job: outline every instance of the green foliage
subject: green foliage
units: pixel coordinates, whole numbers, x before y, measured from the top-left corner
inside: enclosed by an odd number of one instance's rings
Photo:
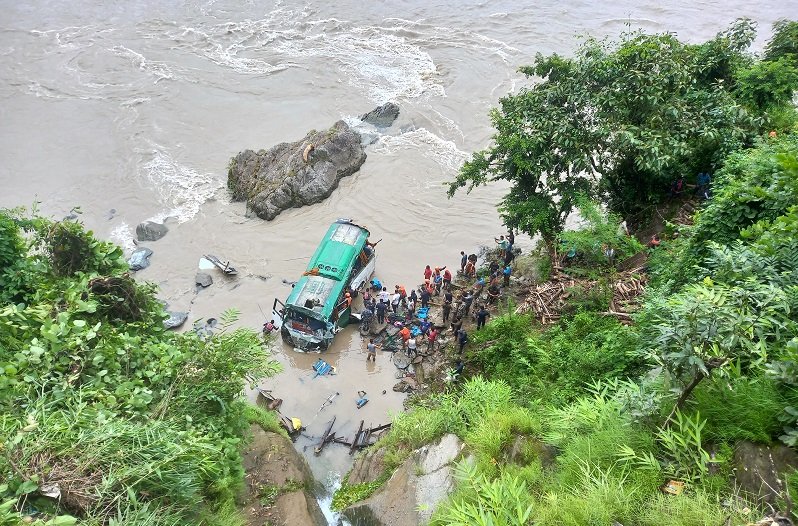
[[[704,432],[708,439],[716,443],[723,442],[735,443],[740,440],[746,440],[762,443],[768,443],[777,438],[781,430],[779,418],[787,402],[777,385],[771,380],[764,378],[733,377],[727,381],[719,381],[702,384],[693,393],[694,402],[691,406],[705,418],[707,422]]]
[[[773,24],[773,35],[766,46],[764,58],[769,61],[776,61],[783,58],[787,58],[791,59],[794,65],[798,66],[798,22],[782,19]]]
[[[736,499],[726,499],[699,489],[677,496],[655,494],[641,511],[639,516],[639,525],[644,526],[715,526],[721,524],[746,524],[751,522],[752,514],[745,502],[741,502]]]
[[[791,105],[794,92],[798,89],[798,69],[793,58],[785,56],[777,60],[756,62],[749,67],[740,71],[737,75],[736,97],[756,112],[764,113],[769,110]]]
[[[704,477],[709,473],[710,455],[703,447],[703,439],[702,432],[706,423],[697,411],[694,415],[686,415],[678,410],[671,426],[660,428],[657,434],[657,438],[666,455],[667,459],[664,470],[667,475],[673,478],[690,482],[694,482]]]
[[[565,319],[545,333],[539,333],[532,328],[529,317],[524,315],[508,314],[496,318],[474,336],[473,357],[488,375],[505,379],[526,399],[539,399],[557,405],[570,401],[584,393],[588,384],[596,380],[639,374],[644,364],[643,356],[635,352],[637,338],[634,330],[621,324],[613,318],[590,312],[580,312],[571,319]]]
[[[378,489],[382,486],[387,479],[387,476],[371,482],[351,485],[349,484],[344,484],[337,490],[333,496],[331,507],[333,510],[340,511],[355,503],[365,499],[372,495]]]
[[[35,498],[43,485],[60,484],[64,509],[91,522],[164,524],[197,523],[199,513],[211,524],[218,505],[231,502],[243,482],[243,471],[239,449],[249,413],[241,399],[246,383],[276,373],[280,366],[269,358],[259,335],[249,329],[231,329],[238,312],[231,309],[220,316],[222,324],[213,336],[202,340],[192,333],[176,334],[163,329],[164,313],[151,285],[135,283],[128,275],[119,248],[97,240],[76,223],[0,214],[0,226],[11,229],[9,220],[30,234],[19,263],[24,269],[14,295],[26,301],[0,303],[0,479],[10,481],[0,492],[0,500]]]
[[[537,55],[534,65],[520,69],[524,74],[544,79],[532,87],[500,100],[500,108],[492,112],[491,118],[496,131],[492,144],[466,162],[457,178],[450,185],[448,194],[501,179],[512,184],[499,209],[505,224],[533,235],[540,233],[550,245],[575,206],[577,195],[607,192],[612,209],[626,214],[662,197],[675,177],[712,168],[747,141],[757,129],[757,121],[739,105],[730,92],[735,71],[750,61],[744,52],[755,37],[750,21],[742,20],[711,40],[698,46],[682,44],[670,33],[651,35],[639,33],[623,34],[618,42],[602,42],[588,37],[572,59]]]
[[[280,434],[288,438],[288,433],[281,424],[276,413],[248,403],[242,403],[243,407],[242,412],[247,422],[259,425],[265,431]]]
[[[576,202],[583,225],[576,230],[567,230],[562,232],[559,237],[565,251],[573,250],[580,265],[591,267],[611,266],[643,250],[643,245],[634,237],[626,234],[620,227],[622,219],[619,215],[602,210],[598,203],[582,196]],[[605,254],[608,249],[614,250],[614,255],[611,259]]]
[[[533,509],[532,501],[524,482],[513,476],[505,476],[492,480],[479,473],[475,467],[466,462],[462,462],[457,465],[455,472],[460,484],[459,489],[461,496],[448,502],[437,511],[430,524],[434,526],[491,526],[499,524],[509,526],[524,526],[528,524]]]
[[[732,155],[726,162],[724,168],[717,173],[717,181],[722,184],[715,186],[713,198],[697,216],[695,224],[691,231],[689,252],[695,262],[701,261],[708,253],[709,241],[728,246],[741,236],[741,232],[759,223],[764,227],[765,222],[772,222],[789,211],[798,198],[798,136],[792,135],[779,139],[759,143],[756,148]]]

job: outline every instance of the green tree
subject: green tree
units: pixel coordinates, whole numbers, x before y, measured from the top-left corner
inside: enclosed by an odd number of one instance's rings
[[[490,113],[496,132],[490,147],[475,153],[448,187],[450,197],[462,186],[468,189],[497,180],[507,180],[512,184],[499,209],[504,222],[531,235],[540,234],[551,248],[575,204],[576,195],[606,192],[612,209],[625,215],[664,195],[674,177],[714,168],[729,154],[747,142],[757,128],[756,122],[731,94],[735,71],[751,62],[745,52],[755,35],[751,21],[741,20],[709,42],[699,45],[684,44],[671,34],[625,33],[617,43],[587,39],[572,58],[537,55],[534,65],[520,68],[528,77],[541,77],[541,82],[501,99],[499,108]]]
[[[775,61],[783,57],[788,57],[797,68],[798,66],[798,22],[782,19],[773,24],[773,36],[766,46],[764,56],[765,60],[771,61]]]

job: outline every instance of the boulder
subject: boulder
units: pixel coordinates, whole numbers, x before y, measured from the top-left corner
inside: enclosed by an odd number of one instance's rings
[[[177,328],[183,325],[188,317],[188,313],[184,312],[172,311],[166,311],[169,316],[166,320],[163,321],[164,328],[168,329]]]
[[[385,128],[390,127],[397,118],[400,111],[399,107],[394,103],[388,102],[361,116],[360,119],[364,122],[379,128]]]
[[[357,458],[348,476],[347,483],[352,485],[376,481],[384,471],[385,465],[384,459],[387,449],[382,447],[377,448],[370,448]]]
[[[145,247],[138,247],[131,255],[128,261],[128,263],[130,270],[137,271],[147,268],[150,264],[149,258],[153,253],[153,251]]]
[[[256,152],[249,150],[240,153],[232,159],[228,173],[228,184],[234,200],[245,200],[249,210],[265,220],[272,220],[283,210],[317,203],[327,198],[338,185],[341,178],[355,173],[365,161],[366,157],[359,134],[342,121],[338,121],[330,129],[319,132],[314,130],[298,142],[279,144],[265,151]]]
[[[327,522],[311,490],[314,485],[311,473],[306,461],[294,448],[292,442],[282,435],[265,431],[255,424],[250,427],[253,437],[251,443],[244,449],[243,456],[246,490],[245,501],[241,509],[249,526],[260,526],[264,524],[289,524],[293,526],[327,526]]]
[[[200,286],[204,288],[210,286],[213,282],[212,276],[208,273],[200,271],[196,273],[195,280],[196,285]]]
[[[453,472],[454,462],[461,457],[464,445],[457,436],[448,433],[437,444],[426,446],[416,451],[395,471],[391,477],[378,491],[368,498],[343,510],[343,516],[353,524],[393,526],[416,526],[427,523],[438,505],[448,497],[455,487]]]
[[[156,241],[165,236],[168,231],[168,228],[162,224],[150,221],[146,221],[139,224],[136,228],[136,233],[138,241]]]

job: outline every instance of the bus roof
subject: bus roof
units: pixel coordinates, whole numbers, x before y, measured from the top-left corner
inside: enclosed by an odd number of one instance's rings
[[[332,315],[338,299],[347,283],[343,281],[337,281],[323,276],[305,275],[296,283],[286,301],[286,305],[291,308],[317,319],[326,320]]]
[[[307,268],[308,273],[318,267],[318,274],[340,281],[347,281],[352,263],[364,246],[369,235],[368,230],[364,228],[347,221],[339,220],[331,225],[311,258]]]

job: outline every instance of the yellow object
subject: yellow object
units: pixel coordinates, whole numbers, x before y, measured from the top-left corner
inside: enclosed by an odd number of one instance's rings
[[[295,431],[299,431],[301,429],[302,425],[301,420],[297,418],[292,417],[291,420],[292,425]]]
[[[685,482],[671,480],[661,487],[661,489],[664,493],[674,495],[680,495],[684,490]]]

